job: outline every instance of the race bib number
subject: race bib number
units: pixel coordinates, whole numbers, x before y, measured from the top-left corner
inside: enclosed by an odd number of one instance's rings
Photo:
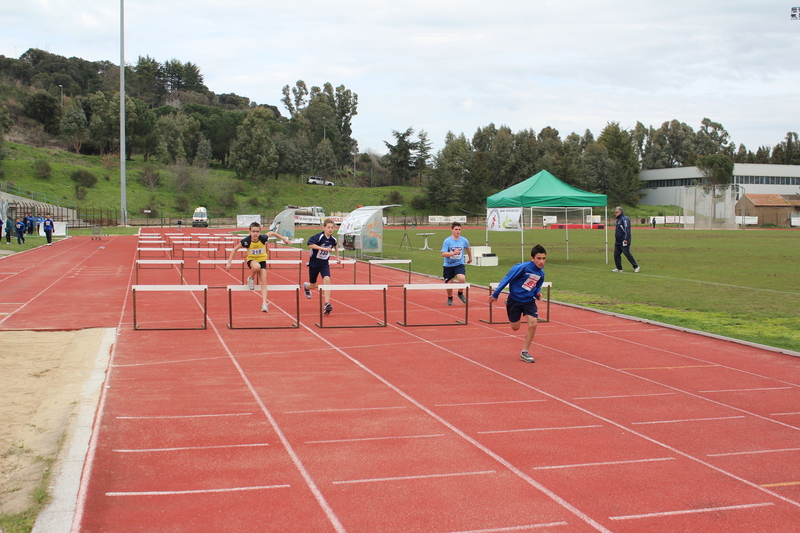
[[[253,249],[249,250],[250,255],[255,256],[253,257],[265,256],[266,254],[266,249],[264,248],[256,248],[258,249]]]
[[[529,274],[527,280],[522,284],[522,288],[527,291],[530,291],[534,289],[541,278],[541,276],[534,274]]]
[[[451,248],[451,252],[456,252],[456,255],[452,256],[452,258],[450,259],[456,260],[461,259],[463,256],[463,249],[461,248]]]
[[[326,250],[318,250],[317,257],[317,259],[324,260],[328,260],[330,256],[330,251]]]

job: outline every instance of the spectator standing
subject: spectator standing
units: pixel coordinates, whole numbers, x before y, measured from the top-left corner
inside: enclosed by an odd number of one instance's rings
[[[631,252],[631,230],[630,219],[625,215],[621,206],[617,206],[614,210],[616,218],[615,236],[614,259],[616,268],[611,272],[623,272],[622,265],[621,256],[624,255],[634,268],[634,272],[639,272],[640,268]]]
[[[52,239],[54,228],[54,223],[49,214],[43,219],[42,224],[45,235],[47,239],[47,245],[50,246],[52,245]]]
[[[11,234],[14,228],[14,222],[9,214],[5,223],[4,229],[6,238],[6,244],[11,244]]]

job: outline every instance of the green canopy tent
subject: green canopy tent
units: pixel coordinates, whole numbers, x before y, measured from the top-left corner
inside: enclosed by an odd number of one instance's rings
[[[607,196],[581,190],[564,183],[546,170],[542,171],[524,181],[497,193],[487,198],[487,209],[519,207],[526,208],[564,208],[566,214],[567,208],[603,207],[605,216],[606,262],[608,262],[608,251]],[[568,224],[565,224],[566,236],[567,259],[569,254],[568,241]],[[486,241],[488,242],[488,224]],[[520,227],[524,230],[524,223]]]

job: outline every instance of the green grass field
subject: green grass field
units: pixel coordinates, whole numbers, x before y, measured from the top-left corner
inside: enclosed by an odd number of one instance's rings
[[[666,228],[633,230],[632,252],[641,266],[641,273],[635,274],[623,256],[624,273],[613,273],[613,226],[609,231],[608,265],[605,256],[605,235],[603,230],[569,230],[569,259],[567,259],[564,230],[525,230],[524,259],[529,260],[530,247],[538,243],[547,248],[546,280],[554,283],[552,299],[624,314],[800,352],[800,313],[798,309],[800,284],[800,230],[696,231]],[[442,260],[438,250],[450,230],[423,230],[436,232],[428,240],[435,251],[420,251],[424,240],[409,226],[408,230],[390,228],[384,231],[384,258],[412,259],[413,271],[440,276]],[[499,259],[498,267],[467,267],[467,281],[485,286],[492,282],[499,282],[511,266],[520,261],[520,233],[493,232],[489,234],[489,244]],[[467,229],[462,232],[473,246],[485,245],[486,230]],[[400,246],[405,231],[409,234],[412,249]],[[315,231],[303,229],[296,233],[306,239]]]

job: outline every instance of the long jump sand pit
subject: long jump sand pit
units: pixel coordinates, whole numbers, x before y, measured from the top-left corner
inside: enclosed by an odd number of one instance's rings
[[[62,443],[69,437],[71,427],[81,406],[82,391],[95,366],[101,344],[107,330],[98,328],[72,331],[0,331],[0,513],[15,514],[26,510],[33,502],[32,497],[44,474],[56,458]]]

